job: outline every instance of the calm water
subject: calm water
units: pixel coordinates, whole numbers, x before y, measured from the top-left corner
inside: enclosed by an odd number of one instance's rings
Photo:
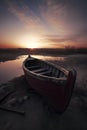
[[[19,57],[15,60],[8,61],[4,62],[0,62],[0,84],[4,83],[16,77],[23,75],[22,64],[24,60],[27,56],[28,55],[23,55],[25,56],[21,56]],[[35,55],[31,55],[33,56],[40,59],[47,60],[52,60],[50,61],[55,60],[60,60],[58,61],[63,60],[66,58],[62,56],[61,57],[47,56]]]

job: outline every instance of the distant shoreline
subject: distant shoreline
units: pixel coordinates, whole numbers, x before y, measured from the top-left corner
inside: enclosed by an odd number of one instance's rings
[[[40,49],[42,48],[38,49],[34,49],[20,48],[6,49],[2,48],[1,50],[0,48],[0,62],[8,61],[9,60],[13,60],[17,58],[18,56],[25,55],[30,55],[28,54],[35,55],[44,55],[48,56],[52,55],[55,56],[62,55],[66,55],[81,54],[87,54],[87,48],[77,48],[79,49],[74,48],[60,49],[50,49],[44,48]]]

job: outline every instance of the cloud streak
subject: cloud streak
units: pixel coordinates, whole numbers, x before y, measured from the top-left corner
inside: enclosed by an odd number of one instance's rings
[[[58,5],[59,4],[55,5],[57,4],[52,0],[48,1],[50,0],[45,1],[43,5],[43,1],[42,4],[38,4],[37,2],[38,7],[37,5],[38,9],[36,10],[35,4],[34,7],[30,6],[29,2],[27,6],[22,0],[21,9],[19,5],[18,7],[18,2],[8,1],[9,9],[11,12],[12,13],[22,22],[27,26],[25,27],[31,28],[29,29],[35,28],[39,28],[43,30],[46,30],[46,32],[52,31],[56,33],[59,32],[59,33],[63,33],[64,31],[64,26],[62,21],[61,18],[64,14],[65,10],[65,7],[60,4]],[[47,5],[44,5],[45,4]]]
[[[69,44],[74,44],[75,46],[75,43],[80,44],[86,44],[87,40],[87,19],[86,12],[87,10],[86,5],[87,1],[83,0],[3,0],[3,2],[5,5],[5,9],[6,11],[6,4],[7,6],[7,10],[9,11],[9,15],[11,12],[11,17],[14,18],[15,21],[17,21],[17,24],[15,26],[15,22],[8,20],[9,18],[9,16],[7,20],[9,23],[9,27],[14,26],[14,28],[17,27],[17,28],[12,30],[14,33],[14,30],[20,33],[20,38],[21,36],[21,30],[23,31],[23,35],[27,35],[27,38],[30,34],[30,32],[33,36],[35,34],[40,36],[40,41],[42,45],[42,47],[45,42],[47,43],[55,46]],[[3,14],[7,12],[5,11],[5,12]],[[3,10],[2,13],[4,10],[3,8]],[[3,16],[4,17],[7,15]],[[19,27],[19,32],[18,30]]]
[[[21,22],[25,30],[33,32],[38,32],[36,33],[43,31],[41,32],[45,32],[46,28],[43,21],[40,16],[41,15],[38,15],[35,11],[35,9],[33,10],[28,2],[28,4],[24,3],[24,1],[22,1],[21,6],[21,8],[18,4],[18,2],[11,1],[9,0],[8,3],[9,10],[19,21],[20,22]]]
[[[79,46],[83,45],[81,46],[86,46],[87,48],[87,30],[85,30],[77,34],[73,35],[46,35],[42,36],[44,37],[44,40],[42,41],[46,42],[53,43],[51,44],[57,47],[57,45],[62,45],[64,47],[70,44],[73,46],[81,45]]]
[[[39,0],[34,0],[30,1],[26,0],[25,1],[21,0],[20,2],[16,1],[14,1],[8,0],[9,9],[20,21],[24,23],[26,27],[31,29],[34,28],[39,28],[43,30],[46,30],[46,32],[52,32],[56,34],[60,34],[73,33],[79,30],[82,30],[80,29],[84,27],[81,26],[83,20],[80,20],[79,17],[80,17],[77,12],[74,12],[74,10],[76,7],[73,9],[71,5],[71,3],[75,5],[74,2],[67,0],[68,1],[64,0],[43,0],[45,1],[41,0],[39,3]],[[77,19],[77,17],[79,19],[79,23]]]

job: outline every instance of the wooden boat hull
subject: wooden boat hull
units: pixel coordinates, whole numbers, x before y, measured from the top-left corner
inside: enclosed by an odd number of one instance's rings
[[[67,78],[67,80],[60,80],[55,82],[55,80],[49,79],[47,80],[40,76],[41,75],[37,76],[39,75],[34,75],[31,71],[27,71],[27,70],[24,66],[23,64],[24,75],[25,74],[27,81],[32,88],[34,89],[46,98],[55,109],[60,112],[64,112],[64,111],[67,107],[69,103],[72,93],[73,88],[75,83],[76,77],[76,71],[74,70],[69,71]]]

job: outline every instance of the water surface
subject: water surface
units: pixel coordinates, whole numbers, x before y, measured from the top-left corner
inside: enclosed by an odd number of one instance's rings
[[[19,76],[23,74],[22,65],[23,60],[27,57],[26,55],[21,57],[20,57],[14,60],[4,62],[0,62],[0,84],[4,83],[14,78],[15,77]]]
[[[24,59],[26,59],[27,55],[23,55],[25,56],[21,56],[14,60],[12,60],[4,62],[0,62],[0,84],[4,83],[16,77],[23,75],[22,62],[23,64]],[[44,60],[48,60],[52,61],[53,60],[57,60],[61,61],[65,59],[66,58],[62,56],[60,57],[49,56],[37,55],[32,55],[33,57],[38,58]]]

